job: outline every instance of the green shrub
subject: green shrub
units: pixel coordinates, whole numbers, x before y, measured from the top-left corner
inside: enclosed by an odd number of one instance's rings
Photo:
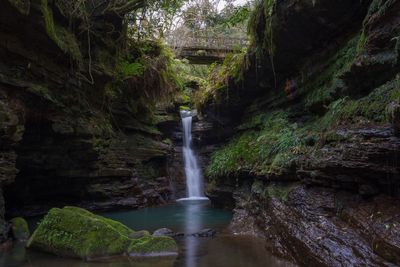
[[[267,175],[278,168],[287,166],[288,162],[282,159],[291,153],[296,154],[300,152],[303,146],[302,136],[304,135],[303,130],[298,128],[297,125],[289,122],[286,113],[282,111],[277,111],[263,115],[258,115],[257,122],[258,129],[248,129],[243,133],[239,134],[231,141],[226,145],[213,153],[210,163],[206,170],[206,175],[215,178],[232,175],[238,175],[242,171],[253,172],[251,173]],[[239,128],[244,129],[242,124]],[[247,128],[249,123],[245,122]]]
[[[321,119],[318,123],[322,129],[326,129],[345,123],[356,123],[360,121],[369,121],[379,123],[386,123],[390,121],[386,109],[391,102],[398,102],[400,98],[400,78],[398,75],[395,79],[375,89],[368,95],[359,99],[351,99],[348,97],[340,98],[329,105],[328,111]]]
[[[306,92],[307,94],[305,101],[305,106],[310,109],[311,109],[315,106],[329,105],[334,100],[334,96],[342,93],[346,86],[341,78],[343,74],[350,70],[350,68],[358,54],[358,50],[357,46],[361,35],[357,35],[349,40],[337,53],[327,60],[326,68],[325,68],[320,72],[316,73],[313,77],[310,77],[308,82],[303,86],[301,90]]]
[[[250,65],[249,58],[247,53],[247,49],[242,49],[242,50],[233,52],[227,55],[223,63],[224,64],[214,64],[210,66],[209,75],[206,83],[201,84],[200,89],[196,93],[194,97],[194,101],[197,109],[201,111],[201,107],[208,102],[208,100],[212,99],[217,102],[224,97],[229,97],[227,94],[227,89],[229,80],[233,80],[237,84],[241,81],[243,81],[245,72],[247,71]]]

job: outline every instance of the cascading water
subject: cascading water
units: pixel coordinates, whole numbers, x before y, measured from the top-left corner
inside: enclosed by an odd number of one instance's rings
[[[201,170],[199,166],[197,158],[192,148],[192,128],[193,112],[189,111],[181,111],[182,124],[183,130],[183,149],[184,165],[186,178],[187,198],[180,199],[177,201],[183,201],[185,208],[185,218],[186,222],[185,227],[185,233],[190,235],[191,234],[200,231],[202,226],[202,219],[199,215],[204,206],[203,207],[204,200],[208,201],[208,198],[204,196],[203,185],[203,179]],[[196,257],[194,256],[198,253],[199,247],[199,241],[194,236],[187,236],[185,239],[185,261],[186,267],[197,267]]]
[[[192,124],[193,112],[187,111],[181,111],[182,124],[183,128],[183,151],[187,189],[187,199],[209,199],[204,197],[202,173],[200,168],[195,154],[191,146],[192,144]]]

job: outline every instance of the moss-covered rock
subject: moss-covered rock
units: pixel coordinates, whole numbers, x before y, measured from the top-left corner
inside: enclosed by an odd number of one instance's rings
[[[135,232],[121,223],[94,214],[86,210],[75,207],[64,207],[63,209],[55,208],[51,209],[39,225],[28,242],[27,246],[31,248],[35,248],[61,256],[75,257],[84,259],[89,258],[115,255],[128,253],[132,254],[155,254],[159,255],[177,253],[177,246],[174,240],[170,238],[157,238],[149,236],[144,236],[138,239],[131,239],[129,236]]]
[[[164,256],[173,255],[177,253],[178,249],[176,242],[172,238],[168,237],[155,237],[147,235],[141,238],[133,240],[128,248],[128,252],[130,256]]]
[[[15,217],[17,218],[14,218],[10,221],[11,225],[12,233],[14,238],[21,241],[28,240],[30,233],[29,229],[28,224],[24,218],[20,217]]]

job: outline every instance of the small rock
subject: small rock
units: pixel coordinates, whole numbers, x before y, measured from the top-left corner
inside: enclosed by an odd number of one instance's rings
[[[178,237],[178,238],[186,236],[185,235],[185,234],[181,232],[176,232],[178,233],[175,233],[174,237]]]
[[[205,229],[204,229],[196,233],[192,234],[193,236],[198,237],[214,237],[216,234],[216,230],[212,229],[207,229],[209,228]]]
[[[170,229],[166,228],[162,228],[160,229],[159,229],[153,232],[152,236],[157,237],[167,236],[171,237],[175,236],[175,233]]]
[[[138,231],[133,233],[128,236],[129,238],[133,239],[137,239],[141,238],[145,236],[149,236],[150,234],[149,232],[145,230],[140,230],[142,231]]]
[[[20,217],[15,217],[17,218],[14,218],[10,221],[11,225],[12,234],[15,239],[21,241],[25,241],[29,239],[30,233],[29,229],[28,224],[24,218]]]

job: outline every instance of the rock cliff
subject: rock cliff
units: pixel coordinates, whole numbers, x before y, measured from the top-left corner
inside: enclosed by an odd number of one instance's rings
[[[151,60],[161,71],[168,63],[168,57],[159,45],[154,43],[130,44],[126,42],[126,30],[122,15],[130,11],[117,6],[118,2],[92,1],[93,6],[77,7],[73,13],[67,2],[40,0],[0,0],[0,7],[0,191],[0,241],[4,241],[7,228],[3,216],[28,216],[42,214],[53,206],[76,205],[90,209],[135,208],[165,203],[173,197],[173,182],[169,173],[173,148],[169,134],[160,132],[158,126],[167,123],[178,126],[180,121],[172,115],[176,109],[157,107],[143,93],[162,98],[160,91],[173,87],[173,81],[161,78],[153,73],[154,78],[149,85],[145,79],[154,69],[148,69],[142,61]]]
[[[400,225],[398,202],[400,195],[400,140],[398,136],[398,107],[400,99],[400,53],[400,1],[313,1],[268,1],[260,1],[250,20],[252,43],[247,52],[228,64],[238,66],[235,71],[228,72],[222,83],[217,79],[214,83],[214,88],[203,93],[198,104],[202,112],[204,121],[214,126],[214,133],[227,133],[215,143],[216,147],[207,166],[208,194],[216,205],[232,208],[235,213],[232,229],[237,232],[256,234],[270,241],[270,250],[303,266],[391,266],[399,264],[400,239],[397,233]]]

